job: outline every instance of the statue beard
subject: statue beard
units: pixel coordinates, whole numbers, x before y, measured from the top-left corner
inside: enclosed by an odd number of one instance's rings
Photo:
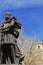
[[[6,16],[5,20],[9,20],[11,18],[7,18]]]
[[[11,19],[6,17],[5,20],[9,22],[10,20]]]

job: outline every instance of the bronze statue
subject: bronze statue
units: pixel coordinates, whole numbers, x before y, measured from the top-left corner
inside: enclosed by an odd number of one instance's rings
[[[2,25],[1,30],[1,34],[2,32],[1,37],[1,44],[2,56],[2,62],[0,63],[5,64],[7,59],[8,62],[8,57],[13,65],[13,63],[17,63],[23,62],[21,61],[25,58],[24,57],[21,53],[19,48],[16,43],[18,42],[16,40],[19,36],[19,31],[17,30],[21,30],[21,26],[23,26],[18,22],[17,21],[17,20],[14,16],[13,18],[9,12],[5,14],[5,20]],[[12,49],[12,45],[13,47],[15,52],[14,57],[15,55],[15,59],[14,58],[12,52],[13,54]],[[15,60],[16,59],[20,60],[17,62]],[[16,41],[16,42],[15,43],[15,41]],[[18,51],[17,52],[17,50],[18,50]]]

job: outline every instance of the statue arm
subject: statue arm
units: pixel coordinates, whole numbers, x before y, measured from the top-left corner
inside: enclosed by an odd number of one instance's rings
[[[11,28],[14,24],[14,23],[13,19],[10,24],[9,22],[8,24],[10,25],[6,25],[7,23],[5,25],[5,28],[3,25],[1,28],[2,30]]]

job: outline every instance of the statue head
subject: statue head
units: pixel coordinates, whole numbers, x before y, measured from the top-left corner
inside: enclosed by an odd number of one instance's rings
[[[5,15],[6,20],[7,19],[10,19],[11,17],[10,11],[9,13],[8,11]]]

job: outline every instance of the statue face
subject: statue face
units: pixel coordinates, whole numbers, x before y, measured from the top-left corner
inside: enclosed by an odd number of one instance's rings
[[[7,20],[11,18],[11,15],[8,11],[5,15],[5,19]]]

